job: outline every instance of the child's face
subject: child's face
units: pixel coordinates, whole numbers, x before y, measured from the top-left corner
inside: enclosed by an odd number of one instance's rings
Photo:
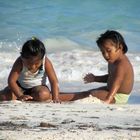
[[[28,69],[28,70],[33,71],[34,71],[34,72],[38,70],[42,63],[42,59],[39,58],[41,57],[36,56],[35,57],[31,57],[27,59],[28,58],[22,58],[22,60],[24,64]]]
[[[101,51],[103,56],[108,63],[114,63],[118,58],[119,60],[120,52],[122,52],[121,46],[120,48],[119,45],[114,43],[112,40],[108,39],[109,40],[106,40],[100,48]]]

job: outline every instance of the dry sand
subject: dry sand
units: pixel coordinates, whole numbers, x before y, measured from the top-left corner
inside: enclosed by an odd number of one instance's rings
[[[49,103],[44,103],[22,102],[18,101],[0,102],[0,140],[140,140],[140,105],[134,105],[130,104],[124,105],[109,105],[101,103],[94,98],[89,97],[84,99],[73,102],[59,104]]]

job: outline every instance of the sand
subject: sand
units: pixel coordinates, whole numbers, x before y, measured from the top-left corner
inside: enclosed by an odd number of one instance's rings
[[[90,96],[90,97],[72,102],[64,102],[60,104],[48,103],[31,102],[11,101],[0,102],[0,140],[140,140],[140,97],[138,93],[140,92],[139,87],[139,83],[135,83],[133,93],[129,101],[129,104],[123,105],[112,105],[104,104],[99,100],[95,98]],[[90,89],[93,85],[88,84],[88,85],[83,84],[75,82],[71,82],[74,84],[68,83],[61,83],[60,87],[62,91],[80,91]]]
[[[0,140],[132,140],[140,140],[140,107],[138,104],[114,105],[110,105],[104,104],[95,98],[88,97],[84,99],[72,102],[62,103],[61,104],[47,103],[28,102],[12,101],[0,102]]]

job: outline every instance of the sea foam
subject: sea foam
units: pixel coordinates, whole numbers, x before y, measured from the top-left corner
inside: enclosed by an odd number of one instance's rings
[[[68,81],[66,82],[75,81],[83,81],[83,76],[88,73],[93,73],[96,75],[106,74],[107,72],[107,63],[104,59],[100,51],[89,49],[85,49],[81,47],[78,46],[80,45],[68,40],[64,40],[61,38],[62,39],[51,40],[47,40],[48,45],[46,46],[47,52],[47,57],[51,60],[57,75],[59,81]],[[14,44],[16,43],[11,44],[11,47],[15,48],[11,51],[8,51],[9,46],[9,42],[8,44],[2,44],[0,49],[4,50],[0,52],[0,59],[1,59],[0,63],[1,67],[0,72],[0,82],[1,82],[0,86],[4,84],[6,84],[8,76],[13,64],[16,59],[20,54],[20,52],[21,48]],[[125,55],[127,55],[131,62],[133,66],[135,75],[135,80],[136,82],[140,82],[140,64],[139,66],[140,60],[140,54],[138,53],[128,53]],[[5,49],[2,48],[6,47],[5,48]],[[61,46],[59,45],[62,44]],[[50,50],[52,49],[53,51]]]

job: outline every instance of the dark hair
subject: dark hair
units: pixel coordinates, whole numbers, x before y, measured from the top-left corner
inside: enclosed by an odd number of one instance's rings
[[[123,52],[126,53],[128,50],[128,48],[124,40],[124,39],[120,33],[116,31],[111,30],[107,30],[105,33],[101,34],[99,38],[98,38],[96,42],[99,48],[100,47],[101,47],[105,41],[105,40],[110,39],[115,43],[117,44],[121,44],[123,48]]]
[[[22,48],[21,52],[20,52],[22,57],[24,58],[28,58],[27,59],[33,56],[39,56],[42,60],[46,52],[44,44],[38,39],[34,37],[33,36],[30,40],[26,41]]]

